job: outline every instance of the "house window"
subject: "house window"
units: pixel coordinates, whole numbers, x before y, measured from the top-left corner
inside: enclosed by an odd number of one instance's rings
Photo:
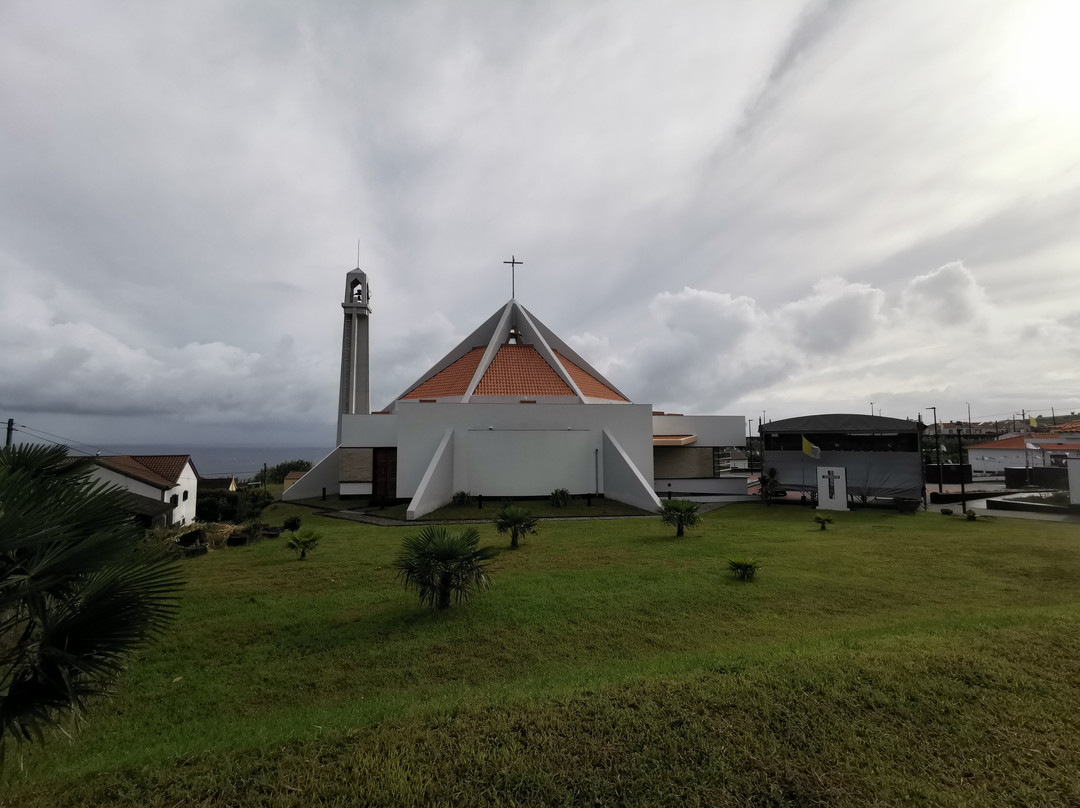
[[[174,507],[178,505],[179,500],[178,495],[174,494],[173,494],[170,499],[170,504]]]
[[[183,501],[187,501],[189,496],[189,493],[186,489],[183,493],[182,497]]]

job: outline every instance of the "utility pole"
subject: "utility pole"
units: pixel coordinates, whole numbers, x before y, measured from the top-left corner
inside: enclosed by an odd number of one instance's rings
[[[9,418],[7,422],[6,438],[5,447],[11,447],[13,439],[14,425],[14,418]]]
[[[963,460],[963,445],[961,429],[957,427],[958,455],[958,460],[960,476],[961,509],[963,513],[967,513],[966,502],[965,477],[965,468]]]
[[[938,471],[938,483],[939,493],[943,493],[943,472],[941,460],[941,450],[940,433],[936,407],[927,407],[934,411],[935,445]]]

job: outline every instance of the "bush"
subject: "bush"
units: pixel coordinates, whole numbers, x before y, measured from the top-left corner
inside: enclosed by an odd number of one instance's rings
[[[455,492],[452,496],[452,504],[456,506],[466,506],[474,504],[475,498],[470,492],[462,490]]]
[[[750,559],[729,559],[728,564],[729,573],[738,580],[749,581],[753,579],[760,565],[757,561]]]
[[[827,516],[818,515],[814,517],[814,522],[818,523],[822,531],[826,530],[827,524],[831,524],[834,520],[832,518]]]
[[[286,546],[287,548],[296,552],[298,556],[298,560],[305,560],[307,553],[314,550],[317,546],[322,536],[311,528],[304,528],[302,531],[286,534],[287,539]]]
[[[494,520],[497,530],[501,534],[509,533],[511,537],[510,549],[517,549],[519,545],[519,540],[526,535],[538,532],[537,523],[537,517],[533,517],[529,511],[519,506],[506,506],[498,512]]]
[[[294,532],[300,529],[302,519],[298,516],[291,516],[293,517],[288,517],[283,520],[283,527],[285,530]]]
[[[570,494],[567,488],[557,488],[551,492],[550,497],[551,506],[563,508],[568,507],[570,502]]]
[[[453,599],[464,603],[474,592],[488,587],[487,562],[495,555],[492,547],[479,547],[479,532],[470,526],[454,533],[447,526],[427,526],[416,536],[405,537],[401,551],[392,565],[398,570],[397,577],[408,587],[416,588],[421,603],[440,610],[449,608]]]
[[[683,536],[685,529],[694,527],[700,522],[700,516],[698,512],[698,504],[688,500],[675,499],[663,502],[658,512],[664,524],[675,527],[677,537]]]

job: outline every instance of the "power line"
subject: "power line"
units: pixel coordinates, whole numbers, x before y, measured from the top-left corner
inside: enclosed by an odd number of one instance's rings
[[[62,445],[70,447],[74,445],[82,446],[98,454],[107,454],[108,450],[99,447],[84,443],[68,437],[52,433],[22,424],[17,424],[18,431],[22,431],[32,437],[57,445]]]

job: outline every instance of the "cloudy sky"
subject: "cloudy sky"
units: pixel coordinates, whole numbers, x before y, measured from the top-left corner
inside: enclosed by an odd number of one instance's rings
[[[372,405],[382,407],[511,296],[507,259],[518,256],[517,298],[637,401],[670,411],[778,418],[813,412],[880,410],[883,415],[956,418],[1080,412],[1080,6],[1073,2],[776,0],[503,2],[120,2],[9,0],[0,5],[0,417],[96,446],[122,442],[330,445],[334,430],[344,274],[360,260],[372,287]]]

